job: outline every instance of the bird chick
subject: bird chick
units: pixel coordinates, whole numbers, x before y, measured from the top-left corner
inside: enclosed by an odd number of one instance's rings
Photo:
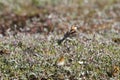
[[[57,66],[63,66],[65,64],[65,60],[64,56],[61,56],[57,61]]]
[[[76,26],[72,26],[70,30],[65,33],[63,38],[59,40],[58,41],[59,46],[66,38],[75,36],[77,32],[77,27]]]

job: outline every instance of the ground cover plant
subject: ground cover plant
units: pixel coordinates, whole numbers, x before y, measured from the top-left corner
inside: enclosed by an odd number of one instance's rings
[[[13,79],[20,80],[119,80],[120,78],[120,0],[99,0],[101,1],[95,0],[27,0],[27,2],[24,0],[1,0],[0,3],[0,79],[3,80],[15,80]],[[76,33],[75,35],[69,36],[74,33]],[[76,27],[78,28],[71,28]]]

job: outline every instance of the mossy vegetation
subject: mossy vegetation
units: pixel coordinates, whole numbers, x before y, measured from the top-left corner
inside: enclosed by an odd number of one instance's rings
[[[119,0],[105,0],[107,1],[101,0],[102,1],[93,0],[89,1],[89,0],[60,0],[28,0],[28,4],[25,0],[16,1],[18,0],[1,0],[0,3],[0,43],[0,80],[11,80],[15,79],[26,80],[66,80],[64,79],[73,80],[107,80],[112,79],[119,80],[120,78],[120,21],[119,23],[120,10],[119,6],[120,2]],[[69,37],[63,41],[60,45],[57,43],[59,39],[61,39],[67,31],[69,31],[72,25],[77,26],[77,36]],[[62,62],[63,61],[65,62],[59,65],[58,65],[60,57]]]

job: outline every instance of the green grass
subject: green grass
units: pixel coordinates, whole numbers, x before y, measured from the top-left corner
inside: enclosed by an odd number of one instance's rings
[[[30,37],[26,37],[26,39],[25,40],[23,34],[20,41],[16,43],[17,44],[11,43],[15,40],[13,36],[13,40],[9,40],[11,39],[9,38],[6,40],[10,42],[5,42],[3,41],[0,46],[10,51],[10,53],[8,54],[2,53],[0,56],[0,61],[1,69],[0,67],[1,74],[3,79],[28,79],[30,76],[31,75],[38,78],[39,79],[43,78],[50,79],[58,79],[59,77],[61,78],[66,79],[64,76],[67,76],[67,78],[76,79],[83,78],[84,75],[86,79],[88,79],[97,80],[98,78],[101,79],[110,79],[107,73],[108,69],[110,71],[112,66],[118,65],[118,67],[120,63],[119,62],[120,58],[119,54],[120,50],[119,45],[105,43],[105,41],[102,42],[105,44],[100,44],[99,40],[95,38],[95,40],[90,42],[85,42],[85,44],[82,44],[80,39],[76,37],[75,39],[70,41],[66,41],[61,45],[57,45],[56,41],[57,39],[56,38],[52,39],[49,41],[40,41],[34,38],[35,34]],[[64,55],[66,59],[66,63],[64,66],[58,67],[56,64],[56,60],[58,59],[60,55]],[[119,72],[118,74],[117,72],[118,76],[112,77],[111,78],[119,78]],[[29,43],[25,43],[27,38],[29,41],[30,39]],[[79,61],[83,62],[83,64],[79,64]],[[30,46],[32,45],[30,44],[36,44],[34,45]],[[38,34],[38,38],[39,40],[39,36]],[[64,75],[61,77],[60,76]],[[20,43],[21,41],[21,45]]]
[[[49,18],[52,14],[53,18],[50,18],[52,25],[53,23],[54,30],[47,35],[43,33],[31,34],[27,33],[22,33],[18,32],[15,36],[11,35],[3,36],[5,37],[0,37],[0,80],[11,80],[15,79],[20,80],[63,80],[67,79],[72,80],[109,80],[111,79],[116,80],[120,80],[120,44],[112,40],[112,39],[116,38],[116,39],[120,37],[119,31],[120,29],[116,27],[119,26],[119,20],[116,18],[119,17],[119,9],[117,4],[120,4],[118,0],[113,0],[101,1],[93,0],[86,2],[77,0],[72,2],[72,0],[68,1],[69,5],[65,4],[64,0],[60,3],[61,0],[31,0],[30,4],[26,5],[21,2],[13,0],[7,1],[1,0],[0,2],[3,6],[0,6],[1,11],[4,6],[5,11],[8,10],[19,15],[15,15],[17,16],[21,15],[26,12],[26,17],[35,16],[31,18],[25,18],[27,28],[31,27],[31,26],[34,21],[29,22],[32,19],[40,19],[38,22],[44,26],[44,24],[49,24]],[[79,29],[78,33],[79,35],[73,38],[65,40],[60,46],[57,42],[62,37],[67,30],[68,30],[66,26],[70,26],[76,23],[80,29]],[[5,21],[10,18],[8,17],[10,14],[3,16],[2,15],[0,20],[3,26],[6,21],[6,25],[11,22],[11,20]],[[62,66],[58,66],[56,63],[61,56],[65,56],[65,64]],[[23,17],[20,21],[20,24],[24,22]],[[10,29],[16,24],[11,24],[12,26],[9,27]],[[36,18],[39,13],[40,17]],[[61,33],[59,33],[59,29],[61,29]],[[111,21],[109,23],[109,17]],[[51,25],[47,25],[48,28]],[[119,70],[116,73],[115,70]],[[3,5],[7,5],[6,9],[5,6]],[[105,26],[104,30],[102,28]],[[48,2],[48,5],[45,3]],[[12,4],[16,3],[16,5]],[[12,30],[10,33],[12,34]],[[6,33],[7,35],[7,30]]]

